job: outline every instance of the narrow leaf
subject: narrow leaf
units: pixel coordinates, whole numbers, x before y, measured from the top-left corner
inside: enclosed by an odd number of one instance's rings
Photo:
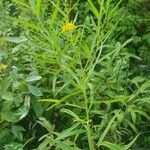
[[[75,118],[75,119],[79,121],[80,120],[82,120],[78,117],[79,116],[72,111],[64,108],[60,110],[62,111],[60,112],[66,113],[70,115]]]
[[[141,134],[138,134],[129,144],[125,146],[122,150],[128,150],[135,142],[139,136]]]
[[[87,1],[91,9],[91,10],[97,18],[99,17],[99,13],[92,1],[93,0],[89,0]]]
[[[99,147],[100,145],[104,139],[106,135],[110,129],[116,117],[115,115],[109,122],[106,128],[102,134],[97,144]]]
[[[36,15],[39,19],[41,8],[41,0],[36,0]]]

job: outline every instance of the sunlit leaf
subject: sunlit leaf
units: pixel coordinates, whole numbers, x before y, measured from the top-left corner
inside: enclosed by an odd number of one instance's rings
[[[32,82],[40,80],[42,77],[37,75],[32,75],[34,76],[30,76],[24,80],[26,81],[24,82]]]
[[[43,95],[39,88],[36,87],[31,85],[28,85],[28,88],[31,93],[35,96],[42,96]]]

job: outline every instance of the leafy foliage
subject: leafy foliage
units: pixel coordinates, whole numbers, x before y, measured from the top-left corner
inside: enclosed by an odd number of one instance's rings
[[[1,12],[0,23],[2,24],[0,30],[0,115],[0,146],[6,150],[26,149],[49,150],[51,149],[72,150],[88,149],[93,150],[99,149],[122,150],[135,149],[140,148],[144,149],[149,148],[149,138],[147,135],[149,132],[149,107],[150,93],[149,70],[149,9],[143,0],[128,1],[120,0],[116,1],[110,0],[83,0],[72,1],[62,0],[5,0],[0,3]],[[143,10],[138,12],[139,8]]]

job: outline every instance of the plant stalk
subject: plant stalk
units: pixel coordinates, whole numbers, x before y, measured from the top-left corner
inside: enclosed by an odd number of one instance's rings
[[[94,150],[95,148],[94,147],[92,138],[91,133],[90,122],[89,109],[88,104],[88,100],[86,92],[86,89],[84,92],[85,105],[86,111],[86,116],[87,124],[86,125],[87,135],[89,147],[90,150]]]

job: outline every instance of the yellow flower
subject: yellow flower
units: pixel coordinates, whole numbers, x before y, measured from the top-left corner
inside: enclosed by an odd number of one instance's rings
[[[77,28],[76,27],[73,23],[69,22],[71,23],[66,23],[62,28],[62,32],[61,30],[62,33],[71,31]]]

